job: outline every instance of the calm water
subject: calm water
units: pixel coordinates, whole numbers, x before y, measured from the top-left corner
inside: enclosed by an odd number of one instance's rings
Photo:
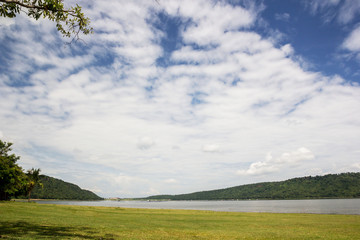
[[[117,207],[130,208],[140,208],[163,209],[182,209],[219,211],[234,212],[260,212],[283,213],[306,213],[329,214],[353,214],[360,215],[360,199],[322,199],[320,200],[256,200],[234,201],[166,201],[158,202],[136,201],[36,201],[40,204],[55,204],[70,205],[93,206]]]

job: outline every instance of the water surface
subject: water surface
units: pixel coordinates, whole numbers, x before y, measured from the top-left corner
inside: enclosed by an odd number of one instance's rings
[[[206,210],[214,211],[237,212],[259,212],[282,213],[305,213],[328,214],[353,214],[360,215],[360,199],[320,199],[316,200],[255,200],[233,201],[111,201],[107,200],[101,201],[48,201],[42,200],[37,202],[41,204],[56,204],[69,205],[92,206],[119,207],[128,208],[170,209]]]

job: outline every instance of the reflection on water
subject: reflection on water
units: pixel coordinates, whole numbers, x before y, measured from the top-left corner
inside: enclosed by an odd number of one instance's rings
[[[157,202],[139,201],[64,201],[36,201],[41,204],[55,204],[70,205],[93,206],[117,207],[130,208],[140,208],[163,209],[182,209],[219,211],[234,212],[261,212],[284,213],[307,213],[330,214],[355,214],[360,215],[360,199],[321,199],[317,200],[255,200],[233,201],[161,201]]]

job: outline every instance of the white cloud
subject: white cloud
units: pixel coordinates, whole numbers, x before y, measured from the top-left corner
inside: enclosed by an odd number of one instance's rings
[[[143,137],[138,140],[137,147],[142,150],[146,150],[150,148],[155,145],[155,142],[152,138],[148,137]]]
[[[360,26],[358,26],[358,27],[354,29],[344,41],[342,45],[343,48],[353,52],[359,52],[360,50]]]
[[[357,171],[360,171],[360,163],[356,163],[352,165],[356,170],[357,168]]]
[[[279,172],[282,170],[296,167],[303,161],[313,160],[315,157],[313,153],[309,150],[305,148],[299,148],[298,150],[288,153],[283,153],[280,157],[274,158],[271,153],[268,153],[265,161],[256,162],[251,164],[247,170],[239,170],[237,173],[240,175],[258,175],[274,173]]]
[[[305,3],[308,4],[309,4],[313,13],[317,13],[315,12],[321,11],[329,7],[337,6],[340,2],[340,0],[313,0],[309,1],[309,0]]]
[[[170,184],[174,183],[177,183],[177,180],[172,178],[168,179],[167,180],[166,178],[165,183],[172,183]]]
[[[325,175],[322,169],[320,168],[312,168],[314,169],[310,169],[309,173],[311,174],[309,175],[316,176],[321,175]]]
[[[292,46],[289,44],[285,44],[287,45],[283,45],[281,48],[281,49],[287,57],[288,56],[289,56],[294,54],[294,50]]]
[[[338,23],[343,24],[347,24],[353,21],[360,13],[360,2],[352,0],[343,0],[345,1],[337,0],[308,0],[304,2],[309,8],[312,14],[316,14],[321,13],[323,19],[326,23],[330,22],[335,18]]]
[[[220,152],[221,150],[219,145],[215,144],[206,144],[208,145],[203,145],[202,150],[202,151],[207,152]]]
[[[279,14],[275,14],[275,18],[276,20],[285,21],[285,22],[289,21],[290,17],[290,14],[288,13],[281,13],[283,14],[277,13]]]
[[[224,32],[231,31],[235,31],[241,28],[247,28],[255,21],[256,13],[247,10],[239,6],[234,7],[218,1],[215,5],[208,1],[202,1],[184,1],[178,5],[168,4],[165,5],[165,9],[171,14],[179,14],[184,18],[188,18],[192,20],[192,24],[182,31],[182,36],[187,43],[193,42],[201,45],[214,44],[218,43],[218,37],[222,35]]]
[[[14,19],[10,18],[2,17],[0,19],[0,27],[5,26],[7,27],[13,25],[15,23]]]
[[[340,9],[340,11],[338,17],[338,21],[341,23],[345,24],[350,22],[354,20],[360,13],[360,3],[359,1],[349,0],[345,0],[343,4]]]

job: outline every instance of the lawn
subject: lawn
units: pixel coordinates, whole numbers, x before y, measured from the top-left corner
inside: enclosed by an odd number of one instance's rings
[[[62,205],[43,205],[34,203],[14,202],[0,202],[0,238],[13,239],[149,239],[281,239],[360,239],[360,215],[331,215],[307,214],[245,213],[180,210],[127,209],[123,208],[74,206]]]

